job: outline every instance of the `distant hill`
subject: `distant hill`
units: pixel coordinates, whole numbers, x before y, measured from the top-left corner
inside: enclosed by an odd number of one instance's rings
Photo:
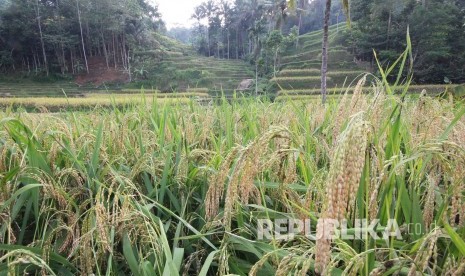
[[[145,51],[135,52],[135,62],[138,67],[136,71],[140,70],[141,76],[134,76],[137,80],[134,85],[140,86],[141,84],[158,89],[164,92],[189,91],[208,91],[211,95],[232,94],[242,80],[253,78],[254,74],[252,66],[243,60],[223,59],[202,56],[198,54],[189,46],[181,43],[173,39],[157,34],[157,40],[160,44],[159,48],[153,50]]]
[[[312,95],[320,93],[321,81],[321,71],[322,31],[315,31],[300,36],[298,40],[297,46],[289,49],[282,55],[280,60],[281,64],[279,73],[271,81],[273,89],[279,95],[287,94],[290,95]],[[329,40],[330,40],[328,72],[328,88],[336,88],[347,87],[353,80],[369,71],[368,66],[357,62],[347,48],[342,46],[341,39],[343,39],[347,28],[345,24],[340,24],[331,26]]]
[[[89,74],[83,73],[77,75],[74,79],[54,81],[34,80],[34,78],[21,80],[13,75],[10,82],[7,78],[0,82],[0,97],[65,97],[82,97],[94,93],[133,93],[143,88],[150,91],[157,91],[163,93],[177,92],[175,93],[188,92],[207,93],[212,96],[224,95],[231,95],[243,79],[252,79],[254,75],[252,66],[244,61],[223,59],[209,58],[199,55],[189,46],[157,33],[154,33],[154,43],[147,50],[131,52],[131,75],[121,66],[107,68],[104,56],[96,56],[89,58]]]
[[[296,47],[289,48],[281,57],[280,62],[280,71],[270,80],[272,92],[278,97],[284,97],[298,99],[304,99],[307,97],[318,96],[321,92],[321,73],[322,31],[315,31],[300,36]],[[354,87],[357,80],[363,75],[368,74],[368,81],[366,85],[368,88],[370,82],[374,80],[372,73],[376,74],[375,70],[371,68],[371,64],[364,62],[358,61],[348,48],[344,45],[348,37],[347,33],[348,31],[346,23],[330,26],[329,40],[330,44],[329,51],[328,76],[328,94],[340,94],[346,92],[348,87]],[[444,92],[447,85],[410,85],[410,93],[420,93],[425,89],[428,94],[438,94]]]

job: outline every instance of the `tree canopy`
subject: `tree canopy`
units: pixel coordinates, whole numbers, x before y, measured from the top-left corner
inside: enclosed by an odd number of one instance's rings
[[[126,0],[122,1],[112,0],[17,0],[13,1],[1,0],[0,5],[0,71],[16,70],[42,72],[76,73],[86,70],[86,64],[87,56],[104,56],[108,67],[120,64],[127,67],[130,49],[142,48],[151,43],[152,38],[149,33],[159,30],[164,27],[157,7],[151,5],[145,0]]]
[[[420,83],[443,83],[445,78],[457,83],[465,82],[465,2],[458,0],[425,0],[421,1],[411,0],[352,0],[352,17],[354,24],[351,34],[352,38],[350,44],[358,58],[365,61],[374,62],[373,49],[377,52],[380,59],[384,64],[392,63],[405,48],[405,36],[407,28],[409,28],[413,46],[414,56],[414,81]]]

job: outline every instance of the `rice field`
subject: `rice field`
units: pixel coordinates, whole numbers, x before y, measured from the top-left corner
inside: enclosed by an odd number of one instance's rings
[[[85,110],[97,108],[122,108],[137,105],[147,105],[181,103],[188,103],[189,99],[200,100],[209,98],[208,93],[194,92],[172,93],[141,93],[141,90],[138,90],[138,94],[134,93],[130,94],[104,94],[90,93],[78,98],[54,97],[32,97],[10,98],[0,98],[0,107],[13,110],[23,109],[30,111],[39,111],[43,112],[54,111],[52,112],[71,110]]]
[[[406,97],[392,94],[382,84],[365,95],[362,81],[349,93],[331,98],[325,107],[317,101],[276,101],[245,99],[238,101],[223,101],[217,105],[201,105],[188,97],[182,101],[138,102],[121,109],[95,108],[86,112],[69,110],[58,113],[38,113],[16,112],[4,108],[0,115],[0,274],[87,275],[465,275],[465,105],[462,101],[424,96]],[[51,101],[44,98],[33,101]]]

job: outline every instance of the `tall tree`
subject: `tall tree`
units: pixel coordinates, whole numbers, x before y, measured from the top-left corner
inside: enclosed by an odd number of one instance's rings
[[[324,20],[323,33],[322,59],[321,76],[321,85],[322,103],[324,104],[326,103],[327,93],[327,82],[328,60],[328,46],[329,26],[329,22],[331,6],[331,0],[326,0],[326,4]]]
[[[49,72],[47,58],[43,36],[41,22],[41,17],[40,13],[39,0],[36,0],[36,9],[37,21],[40,37],[41,46],[43,55],[44,65],[47,77],[49,74]]]
[[[373,49],[377,52],[379,61],[384,64],[389,64],[396,60],[405,47],[405,32],[410,26],[410,34],[413,47],[414,60],[413,81],[417,83],[444,83],[445,78],[454,83],[461,83],[465,81],[465,40],[465,26],[463,20],[465,13],[465,2],[454,0],[430,0],[426,1],[406,0],[353,0],[351,9],[354,26],[351,30],[352,46],[354,52],[359,60],[374,63]]]
[[[329,42],[328,44],[329,29],[331,10],[331,0],[326,0],[325,14],[324,18],[323,33],[322,57],[321,76],[321,85],[322,103],[325,104],[327,97],[327,82],[328,60],[328,52]],[[349,0],[342,0],[343,5],[347,15],[348,14],[349,8]]]
[[[81,37],[82,47],[84,60],[85,62],[86,72],[89,73],[89,69],[87,60],[86,47],[85,47],[83,31],[81,18],[81,14],[79,4],[79,0],[76,0],[76,4],[78,19],[80,31]]]

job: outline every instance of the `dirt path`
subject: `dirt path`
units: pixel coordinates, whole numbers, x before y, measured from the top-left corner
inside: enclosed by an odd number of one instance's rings
[[[89,73],[83,73],[77,76],[75,80],[76,84],[80,86],[87,85],[92,85],[96,87],[100,87],[104,84],[113,83],[125,83],[130,82],[129,75],[125,69],[119,66],[115,69],[114,65],[110,65],[108,69],[104,57],[92,57],[88,59]]]

